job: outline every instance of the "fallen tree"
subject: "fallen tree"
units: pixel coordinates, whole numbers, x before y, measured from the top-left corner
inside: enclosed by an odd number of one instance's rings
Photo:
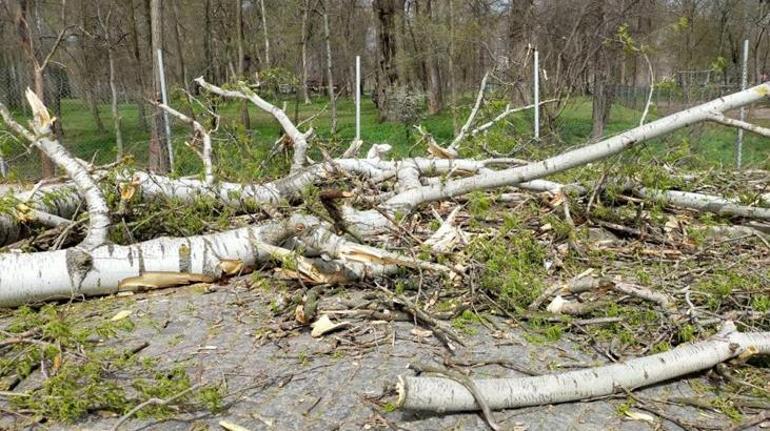
[[[312,151],[309,131],[301,132],[282,111],[246,88],[226,90],[199,79],[199,86],[219,96],[248,101],[274,115],[288,138],[280,142],[293,151],[289,174],[261,183],[227,182],[217,178],[211,129],[203,128],[203,121],[165,105],[159,107],[194,129],[191,144],[204,166],[199,178],[172,178],[147,172],[122,170],[115,174],[121,201],[111,215],[99,176],[82,161],[69,154],[51,134],[52,117],[34,94],[27,94],[34,113],[30,131],[18,124],[0,104],[0,112],[13,131],[47,154],[71,178],[67,183],[43,185],[31,191],[13,190],[12,210],[0,219],[6,243],[23,235],[24,214],[47,226],[72,226],[74,216],[88,223],[82,242],[68,249],[29,253],[13,251],[0,254],[0,306],[4,307],[198,283],[210,283],[256,269],[275,268],[278,276],[313,285],[337,285],[396,275],[402,267],[413,270],[422,283],[425,274],[456,282],[465,280],[473,296],[478,292],[474,273],[454,251],[475,246],[482,234],[462,231],[463,202],[477,200],[468,193],[493,189],[505,189],[500,201],[518,199],[509,187],[530,191],[523,199],[547,200],[548,210],[561,207],[564,222],[576,228],[569,205],[590,195],[587,213],[604,179],[592,184],[563,184],[544,177],[608,157],[644,142],[698,122],[710,121],[751,130],[749,126],[724,120],[721,113],[762,100],[770,91],[768,83],[660,119],[590,145],[532,163],[517,158],[457,159],[459,142],[484,133],[499,119],[518,110],[510,107],[480,127],[471,131],[472,117],[449,147],[452,151],[428,150],[433,156],[387,160],[389,145],[374,145],[365,158],[357,156],[359,141],[342,158]],[[770,333],[738,333],[729,323],[718,335],[696,344],[682,344],[669,351],[602,367],[555,375],[510,379],[460,379],[420,376],[399,378],[399,405],[406,409],[448,411],[509,408],[584,399],[637,388],[709,368],[732,358],[770,353]],[[248,215],[248,225],[225,230],[219,226],[202,234],[176,238],[158,237],[129,244],[111,244],[108,234],[125,226],[124,209],[166,199],[188,204],[204,199]],[[671,315],[681,299],[638,284],[605,277],[583,277],[548,290],[529,305],[533,314],[554,295],[547,318],[573,325],[612,324],[622,321],[621,316],[567,320],[560,316],[586,297],[596,298],[611,290],[615,296],[628,297]],[[768,219],[768,209],[741,204],[738,200],[674,190],[659,190],[632,184],[622,189],[633,202],[650,201],[744,219]],[[404,295],[394,294],[390,301],[400,304],[402,317],[424,323],[452,352],[463,340]],[[712,318],[685,296],[689,309],[676,317],[690,316],[693,325],[705,325],[695,314]],[[297,306],[294,319],[305,326],[316,316],[315,304],[306,310]],[[389,319],[379,308],[352,310]],[[440,226],[432,233],[423,222],[434,219]],[[556,264],[563,249],[557,248],[547,265]],[[303,290],[308,298],[318,296],[317,288]],[[514,235],[503,236],[503,241],[514,241]],[[657,233],[658,242],[671,242]],[[535,264],[545,267],[546,256]],[[576,247],[571,237],[565,247]],[[499,269],[515,262],[497,263]],[[124,225],[112,226],[113,218]]]
[[[369,198],[341,204],[334,215],[339,223],[358,236],[384,233],[398,228],[398,221],[426,203],[452,198],[471,192],[508,186],[516,186],[538,190],[551,190],[559,185],[540,178],[610,156],[639,143],[701,121],[712,121],[716,114],[759,101],[768,94],[768,83],[660,119],[591,145],[564,153],[539,162],[510,167],[521,161],[514,159],[489,159],[485,160],[412,158],[399,161],[385,161],[378,154],[369,159],[326,159],[308,166],[306,134],[299,131],[279,108],[263,100],[249,89],[225,90],[198,78],[197,83],[205,89],[220,96],[248,100],[273,115],[293,142],[294,155],[291,175],[268,183],[247,185],[216,181],[210,161],[211,145],[209,134],[198,122],[169,107],[163,108],[191,125],[203,141],[204,180],[179,180],[138,172],[126,183],[148,197],[159,196],[172,197],[190,201],[207,195],[225,205],[248,207],[255,204],[274,204],[297,198],[304,188],[328,179],[348,176],[360,179],[371,186],[388,181],[390,190]],[[17,125],[3,107],[4,118],[14,131],[47,153],[69,175],[76,190],[85,199],[90,223],[85,239],[79,247],[58,252],[25,254],[15,253],[0,255],[0,268],[4,275],[0,281],[0,291],[7,293],[1,303],[8,305],[79,295],[88,296],[113,292],[124,278],[139,276],[145,272],[165,272],[197,273],[216,278],[225,274],[219,267],[222,261],[240,260],[245,267],[265,259],[254,244],[264,243],[275,247],[298,235],[291,232],[292,218],[270,221],[256,227],[232,231],[200,239],[157,239],[150,242],[124,246],[106,245],[106,235],[110,222],[104,198],[86,168],[51,137],[52,119],[43,105],[33,96],[28,96],[35,115],[31,132]],[[328,229],[332,226],[316,218],[308,218],[300,224]],[[101,266],[110,259],[128,262],[125,268]],[[766,210],[758,209],[738,214],[745,216],[763,215]],[[228,236],[228,243],[220,245],[217,235]],[[414,261],[399,257],[395,262]]]

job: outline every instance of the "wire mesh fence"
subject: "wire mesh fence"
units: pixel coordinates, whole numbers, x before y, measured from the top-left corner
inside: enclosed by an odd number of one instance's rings
[[[661,112],[673,112],[706,102],[741,90],[739,84],[708,84],[684,87],[669,85],[656,85],[652,94],[651,103]],[[614,102],[631,109],[643,110],[650,96],[650,86],[615,85],[614,90]]]
[[[115,126],[111,107],[112,93],[108,80],[96,79],[88,82],[72,80],[62,69],[52,68],[45,75],[45,102],[49,109],[57,118],[61,127],[61,142],[76,156],[95,163],[105,163],[116,160]],[[130,154],[140,154],[147,145],[149,132],[142,95],[122,83],[117,83],[116,92],[121,131],[124,137],[126,152]],[[27,144],[11,134],[0,125],[0,174],[7,178],[22,180],[34,180],[40,177],[40,166],[38,153],[30,150]],[[24,97],[25,89],[34,87],[28,71],[16,65],[0,67],[0,99],[21,123],[25,124],[31,113]]]

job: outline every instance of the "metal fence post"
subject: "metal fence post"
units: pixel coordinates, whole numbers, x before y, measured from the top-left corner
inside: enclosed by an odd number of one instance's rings
[[[361,95],[361,75],[360,60],[360,56],[356,56],[355,66],[356,70],[355,88],[355,119],[356,125],[355,136],[355,140],[359,141],[361,137],[360,133]]]
[[[534,92],[534,138],[539,140],[540,136],[540,128],[539,126],[540,120],[539,116],[540,112],[539,79],[539,53],[537,49],[534,52],[534,78],[533,82]]]
[[[169,170],[173,172],[174,166],[174,158],[169,119],[166,110],[163,111],[163,116],[165,127],[167,147],[169,164]],[[161,95],[163,104],[168,106],[168,100],[165,79],[165,73],[164,69],[162,49],[158,49],[159,80],[161,89]]]
[[[749,40],[745,39],[743,44],[741,82],[741,90],[745,90],[747,86],[748,76],[747,68],[749,47]],[[741,169],[742,163],[743,133],[743,129],[738,128],[735,150],[735,160],[737,169]],[[741,107],[739,117],[741,121],[745,121],[746,117],[746,111],[745,107]]]

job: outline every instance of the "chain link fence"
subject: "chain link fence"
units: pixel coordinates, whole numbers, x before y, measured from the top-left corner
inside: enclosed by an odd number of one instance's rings
[[[689,86],[684,88],[668,85],[659,85],[654,88],[651,103],[657,108],[659,112],[666,113],[678,111],[696,105],[736,92],[740,90],[740,84],[706,84],[708,85]],[[625,85],[615,85],[614,90],[614,102],[631,109],[643,110],[649,97],[650,85],[639,86]]]
[[[89,79],[72,79],[60,66],[49,67],[45,74],[45,102],[49,109],[57,118],[61,127],[61,142],[78,157],[99,164],[116,160],[115,125],[111,106],[112,94],[108,77],[94,76]],[[143,160],[150,134],[145,104],[141,94],[133,84],[117,80],[116,85],[118,112],[121,119],[120,126],[124,141],[125,153],[134,155],[137,160]],[[34,181],[40,177],[40,166],[38,154],[0,125],[0,173],[3,177],[15,180]],[[34,87],[29,70],[22,65],[0,65],[0,100],[6,105],[20,123],[25,125],[31,114],[24,96],[25,89]]]

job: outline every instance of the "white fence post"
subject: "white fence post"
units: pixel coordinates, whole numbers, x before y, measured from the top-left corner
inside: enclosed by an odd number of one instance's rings
[[[741,90],[745,90],[747,86],[748,76],[747,68],[749,48],[749,40],[747,39],[743,42],[741,81]],[[736,168],[741,170],[742,162],[743,134],[743,129],[738,128],[735,150],[735,154]],[[739,117],[741,121],[746,121],[746,108],[741,106]]]
[[[165,127],[167,147],[169,164],[169,170],[173,172],[174,166],[174,158],[169,119],[166,110],[163,111],[163,116]],[[167,91],[166,88],[162,49],[158,49],[159,80],[161,88],[161,95],[163,104],[168,105]]]
[[[539,53],[536,48],[534,51],[534,81],[533,85],[534,89],[534,138],[539,140],[540,136],[540,117],[540,108],[539,101],[540,103],[539,87]]]
[[[361,79],[360,60],[360,56],[356,56],[356,61],[355,65],[356,69],[355,86],[355,121],[356,123],[355,140],[358,141],[361,139],[360,130],[360,115],[361,111],[360,106],[361,100]]]

